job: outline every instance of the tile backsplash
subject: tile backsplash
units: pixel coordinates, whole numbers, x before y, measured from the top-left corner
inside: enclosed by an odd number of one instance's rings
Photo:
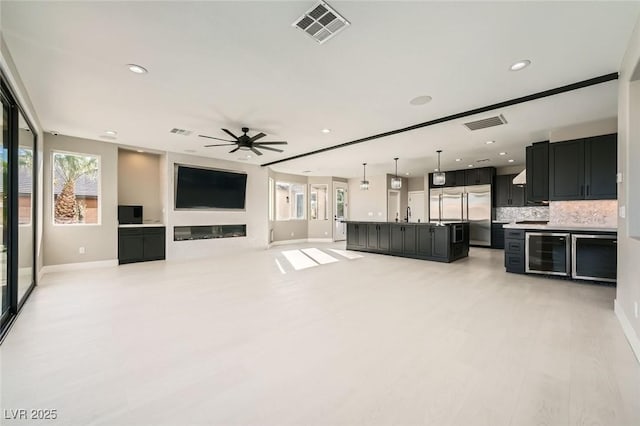
[[[496,220],[499,221],[512,222],[526,220],[531,220],[548,221],[550,215],[548,206],[532,206],[530,207],[500,207],[496,208]]]
[[[549,210],[550,212],[550,223],[557,224],[588,225],[593,225],[613,228],[617,227],[617,200],[587,200],[583,201],[560,201],[550,202]]]

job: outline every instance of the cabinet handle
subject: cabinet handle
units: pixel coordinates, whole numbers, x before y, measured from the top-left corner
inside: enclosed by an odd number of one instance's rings
[[[590,187],[588,184],[586,187],[586,195],[588,196],[590,192]]]
[[[584,196],[584,185],[581,185],[580,195],[583,196]]]

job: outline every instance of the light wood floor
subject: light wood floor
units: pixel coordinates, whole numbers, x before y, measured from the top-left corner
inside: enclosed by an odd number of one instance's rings
[[[363,253],[363,258],[347,259],[328,249],[343,245],[301,245],[318,248],[340,261],[296,271],[281,254],[291,246],[216,259],[184,262],[159,262],[47,275],[35,291],[1,348],[1,408],[57,408],[59,425],[391,425],[577,425],[640,426],[640,371],[613,312],[614,288],[504,273],[502,252],[473,248],[470,258],[449,265]],[[31,422],[3,420],[3,424],[27,424]]]

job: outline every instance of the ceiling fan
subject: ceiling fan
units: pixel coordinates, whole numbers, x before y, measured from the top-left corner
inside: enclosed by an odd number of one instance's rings
[[[271,147],[266,145],[286,145],[288,142],[281,141],[255,142],[258,140],[266,136],[266,134],[261,132],[251,137],[247,135],[249,128],[245,127],[241,129],[244,134],[239,137],[235,136],[232,132],[226,129],[220,129],[236,140],[229,140],[203,135],[198,135],[200,137],[218,140],[231,143],[221,144],[205,145],[205,147],[226,146],[236,145],[238,146],[228,153],[233,153],[239,150],[249,150],[253,152],[257,155],[264,155],[258,150],[260,149],[278,152],[283,152],[283,150]]]

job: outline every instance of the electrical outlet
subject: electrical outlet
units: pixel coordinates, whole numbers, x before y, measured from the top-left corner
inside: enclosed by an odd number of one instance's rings
[[[294,236],[294,232],[291,232],[291,236],[293,237]]]
[[[626,210],[625,206],[620,206],[619,209],[619,217],[621,218],[625,218],[626,216]]]
[[[78,251],[80,255],[81,254],[85,254],[85,247],[79,247]]]
[[[638,319],[639,315],[639,311],[638,302],[634,302],[634,314],[636,319]]]
[[[373,216],[373,212],[368,212],[368,216],[372,217]]]
[[[616,182],[619,183],[623,183],[623,174],[624,173],[620,172],[616,174]]]
[[[324,235],[327,236],[328,234],[327,230],[326,232],[325,230]]]

